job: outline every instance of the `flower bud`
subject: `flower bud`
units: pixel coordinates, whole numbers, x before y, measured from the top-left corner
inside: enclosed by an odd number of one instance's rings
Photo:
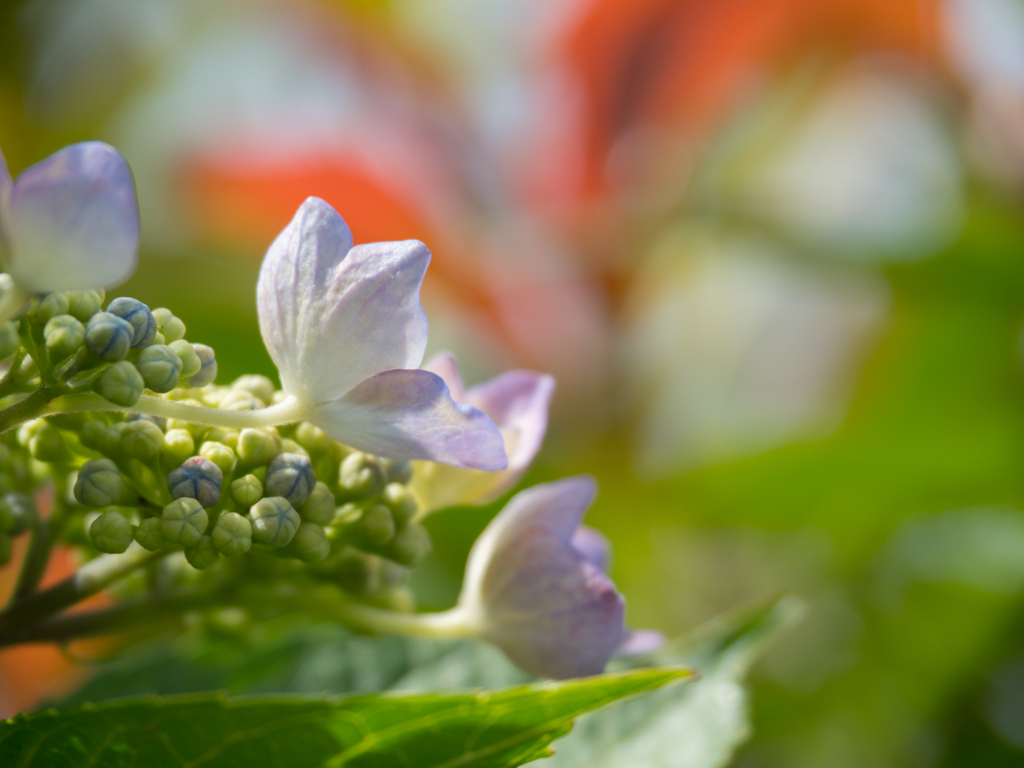
[[[327,485],[322,482],[317,482],[305,502],[298,509],[300,516],[306,521],[320,525],[328,525],[333,521],[336,510],[336,506],[334,497]]]
[[[281,453],[272,460],[268,466],[265,487],[267,495],[273,497],[283,497],[294,507],[302,506],[317,483],[309,457],[291,453]]]
[[[169,343],[169,347],[177,354],[182,363],[182,368],[180,372],[181,378],[186,379],[190,378],[200,371],[202,363],[191,344],[183,339],[180,339]]]
[[[168,392],[177,387],[182,366],[182,361],[170,347],[154,344],[142,350],[136,363],[138,369],[143,378],[146,387],[154,392],[163,393]]]
[[[32,301],[28,313],[30,322],[40,325],[44,325],[52,318],[58,315],[67,314],[69,309],[69,300],[67,294],[63,292],[52,292]]]
[[[253,474],[248,474],[243,477],[234,480],[231,485],[231,495],[236,504],[242,507],[250,507],[262,498],[263,492],[263,486],[259,479]]]
[[[123,430],[127,428],[128,422],[122,421],[106,427],[100,436],[98,444],[98,450],[105,455],[112,458],[120,457],[121,453],[121,444],[120,440]]]
[[[225,395],[217,405],[222,411],[257,411],[262,408],[266,408],[268,405],[258,398],[243,390],[232,390]]]
[[[252,542],[252,525],[246,518],[239,514],[232,512],[225,512],[218,518],[211,535],[212,541],[217,551],[227,557],[231,557],[243,554],[250,549]]]
[[[341,461],[341,472],[338,477],[338,483],[344,491],[358,498],[363,498],[377,496],[384,488],[384,473],[380,466],[375,458],[359,451],[353,451]]]
[[[107,312],[98,312],[89,319],[86,328],[85,343],[89,350],[95,355],[103,360],[110,362],[123,360],[130,349],[134,333],[132,325],[123,319]]]
[[[160,531],[166,541],[192,547],[198,542],[205,532],[209,522],[207,512],[195,499],[188,497],[181,497],[165,507],[162,513]]]
[[[107,428],[106,423],[96,420],[90,420],[84,424],[79,433],[79,440],[84,447],[91,450],[99,450],[100,441]]]
[[[131,407],[139,400],[145,386],[145,382],[136,367],[128,361],[122,360],[111,365],[99,379],[97,390],[102,397],[116,404],[126,407]]]
[[[151,344],[157,331],[157,324],[147,305],[135,299],[127,297],[119,297],[110,302],[106,311],[123,319],[130,323],[133,329],[131,347],[138,349],[145,348]]]
[[[53,316],[46,324],[43,332],[46,345],[52,360],[61,361],[76,353],[85,341],[85,325],[70,314]]]
[[[201,363],[201,367],[199,371],[191,377],[190,385],[195,388],[201,388],[213,382],[216,377],[217,371],[217,365],[214,350],[208,346],[200,344],[193,344],[192,346]]]
[[[192,423],[178,419],[170,418],[167,422],[168,429],[183,429],[189,432],[196,442],[201,442],[204,436],[209,431],[209,427]],[[198,401],[191,399],[182,400],[183,403],[199,407],[204,407]]]
[[[382,502],[391,509],[397,527],[401,528],[414,518],[417,511],[417,502],[414,495],[407,487],[396,482],[391,482],[386,486],[382,495]]]
[[[309,454],[303,447],[293,440],[286,438],[281,438],[281,447],[280,452],[296,454],[309,458]]]
[[[90,318],[101,310],[104,295],[102,291],[86,290],[84,291],[71,291],[67,293],[69,304],[68,313],[83,323],[87,323]]]
[[[4,359],[14,354],[17,350],[20,344],[20,340],[16,324],[11,321],[6,321],[0,324],[0,359]]]
[[[217,442],[227,446],[237,453],[238,442],[240,434],[238,430],[221,427],[213,427],[206,433],[206,440],[213,442]]]
[[[397,532],[387,548],[382,553],[391,560],[404,566],[411,567],[419,563],[432,547],[432,543],[428,532],[424,527],[416,523],[410,523]]]
[[[278,441],[268,432],[262,429],[246,428],[241,431],[238,440],[238,456],[246,466],[252,466],[269,464],[279,452]]]
[[[338,516],[343,524],[343,530],[346,536],[363,547],[378,548],[388,543],[395,536],[395,525],[391,511],[381,503],[366,507],[355,504],[346,504],[338,512]]]
[[[212,441],[206,441],[201,446],[199,452],[200,456],[210,461],[214,464],[221,470],[222,474],[230,474],[233,470],[237,462],[235,452],[229,447],[221,443]]]
[[[398,483],[403,485],[407,484],[411,481],[413,474],[413,466],[411,462],[406,460],[398,460],[385,458],[379,460],[388,483]]]
[[[163,548],[166,542],[162,533],[162,519],[157,517],[151,517],[142,521],[135,532],[135,540],[145,549],[149,551],[157,551]]]
[[[301,523],[301,518],[289,502],[285,498],[277,496],[260,499],[252,508],[250,515],[252,519],[253,537],[257,542],[267,545],[281,547],[286,546],[293,538]]]
[[[17,432],[17,442],[21,445],[27,448],[31,439],[39,429],[46,425],[45,419],[39,418],[24,423],[19,426]]]
[[[273,383],[270,379],[264,376],[255,374],[248,374],[240,377],[231,384],[231,388],[234,390],[246,391],[261,401],[265,404],[271,403],[275,390]]]
[[[115,463],[108,458],[86,461],[79,470],[77,480],[74,487],[74,496],[79,503],[88,506],[100,507],[112,504],[122,493],[124,489],[124,481]]]
[[[218,501],[223,480],[223,471],[209,459],[199,456],[195,456],[188,459],[168,475],[167,481],[172,497],[176,499],[187,498],[195,499],[205,508],[213,507]]]
[[[19,492],[9,492],[0,497],[0,534],[11,536],[19,535],[30,528],[35,514],[35,510],[29,497]]]
[[[334,439],[329,436],[310,422],[300,422],[296,428],[294,436],[295,441],[305,449],[312,457],[328,450],[335,444]]]
[[[13,547],[13,543],[10,537],[0,534],[0,566],[6,565],[11,559]]]
[[[185,324],[178,318],[167,308],[157,308],[152,311],[153,316],[157,324],[159,332],[163,335],[165,342],[169,344],[184,338],[186,331]]]
[[[211,537],[203,535],[193,546],[187,546],[184,553],[188,563],[198,570],[203,570],[213,566],[217,562],[219,555]]]
[[[324,528],[320,525],[310,522],[303,522],[299,527],[289,546],[305,563],[317,562],[326,558],[330,552],[330,545]]]
[[[377,573],[379,569],[376,564],[377,558],[352,548],[347,548],[332,569],[333,576],[342,589],[353,594],[367,594],[372,593],[377,585]]]
[[[134,538],[134,529],[131,523],[119,512],[111,510],[105,512],[95,519],[89,529],[89,535],[95,547],[101,552],[112,554],[118,554],[126,551]]]
[[[121,447],[122,455],[145,462],[152,460],[161,452],[165,442],[165,435],[156,424],[147,420],[137,420],[135,421],[127,422],[127,426],[121,431]]]
[[[182,429],[170,429],[164,436],[164,443],[161,450],[166,466],[179,466],[194,453],[194,442],[190,433]]]
[[[39,461],[48,462],[67,460],[70,456],[62,436],[57,428],[43,420],[43,422],[30,438],[28,447],[32,457]]]

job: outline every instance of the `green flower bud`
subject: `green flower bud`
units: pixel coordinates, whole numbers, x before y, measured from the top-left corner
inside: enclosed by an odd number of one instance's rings
[[[309,422],[300,422],[296,428],[294,436],[295,441],[305,449],[312,457],[329,450],[336,441],[317,427]]]
[[[250,507],[262,498],[263,492],[263,486],[259,479],[253,474],[248,474],[243,477],[234,480],[231,485],[231,495],[236,504],[242,507]]]
[[[294,454],[309,457],[308,452],[300,445],[292,439],[282,438],[280,452]]]
[[[166,340],[164,336],[158,331],[154,336],[152,344],[163,346],[166,346]]]
[[[378,559],[354,549],[348,548],[333,568],[333,575],[340,587],[351,594],[368,594],[374,591],[377,581],[378,568],[377,563]]]
[[[230,474],[233,470],[237,462],[235,452],[229,447],[219,442],[207,441],[201,445],[199,452],[200,456],[210,461],[214,464],[221,470],[222,474]]]
[[[377,549],[389,542],[395,535],[395,527],[393,515],[387,506],[364,502],[344,504],[337,512],[335,526],[339,528],[345,537],[363,548]]]
[[[32,457],[39,461],[48,462],[60,461],[69,458],[69,453],[64,440],[58,429],[44,420],[42,425],[38,428],[30,439],[28,448]]]
[[[123,360],[131,347],[134,331],[131,324],[117,316],[106,312],[99,312],[92,316],[87,323],[85,341],[86,345],[91,352],[103,360],[110,362]]]
[[[87,290],[85,291],[71,291],[67,294],[69,302],[69,306],[68,313],[81,322],[86,323],[90,318],[101,310],[104,296],[102,291]]]
[[[238,456],[246,466],[252,466],[269,464],[279,452],[279,442],[268,432],[262,429],[246,428],[241,431],[238,440]]]
[[[250,472],[253,476],[257,478],[261,484],[265,487],[266,483],[267,466],[261,466],[259,467],[253,468]]]
[[[30,528],[35,514],[35,510],[29,497],[19,492],[9,492],[0,497],[0,534],[11,536],[19,535]]]
[[[182,361],[174,351],[168,346],[154,344],[142,350],[136,363],[138,369],[148,389],[160,393],[168,392],[177,387],[182,366]]]
[[[202,570],[211,567],[217,562],[219,555],[211,537],[203,535],[193,546],[187,546],[185,550],[185,556],[188,563],[198,570]]]
[[[32,437],[36,434],[37,431],[44,427],[47,423],[45,419],[39,418],[23,423],[18,427],[17,436],[17,442],[24,447],[28,447]]]
[[[272,460],[268,466],[265,487],[267,495],[284,497],[293,507],[302,506],[317,483],[309,457],[291,453],[281,453]]]
[[[413,473],[413,466],[411,462],[407,460],[379,459],[379,462],[385,474],[387,483],[397,483],[405,485],[411,481]]]
[[[188,459],[180,466],[168,475],[167,482],[173,498],[177,499],[185,497],[196,499],[203,507],[209,508],[215,505],[218,501],[223,481],[223,473],[220,467],[205,457],[197,456]]]
[[[161,451],[165,442],[165,435],[156,424],[148,420],[136,420],[127,423],[126,427],[121,431],[121,450],[124,456],[146,462],[155,458]]]
[[[67,314],[69,310],[69,300],[67,294],[63,292],[53,292],[31,302],[28,314],[30,322],[40,325],[44,325],[52,318],[58,315]]]
[[[191,456],[194,451],[194,441],[192,435],[185,429],[169,429],[164,436],[164,443],[161,450],[166,466],[178,466]]]
[[[129,422],[122,421],[106,427],[99,439],[98,450],[108,457],[115,458],[121,456],[121,435],[124,429],[128,428]]]
[[[84,447],[91,450],[99,450],[100,441],[108,426],[104,422],[96,420],[91,420],[84,424],[79,433],[79,440]]]
[[[257,410],[264,408],[266,404],[247,391],[239,390],[233,390],[223,397],[219,402],[217,407],[222,410],[232,410],[236,411]]]
[[[381,467],[375,458],[364,453],[356,451],[345,457],[340,466],[339,485],[347,493],[358,498],[375,497],[383,491],[384,485],[384,475]]]
[[[107,313],[115,315],[130,323],[133,329],[132,348],[141,349],[150,345],[157,331],[157,324],[147,305],[135,299],[127,297],[120,297],[113,300],[107,307]]]
[[[79,412],[80,413],[64,413],[56,414],[45,417],[47,421],[56,427],[62,430],[78,432],[88,420],[87,414]]]
[[[250,514],[252,519],[253,537],[257,542],[267,545],[282,547],[287,545],[293,538],[301,523],[301,518],[285,498],[281,497],[271,497],[262,499],[253,506]]]
[[[135,532],[135,540],[144,548],[149,551],[157,551],[163,548],[165,544],[165,540],[162,531],[162,519],[157,517],[152,517],[142,521]]]
[[[269,404],[274,396],[275,388],[272,381],[268,378],[264,376],[255,374],[242,375],[231,384],[231,388],[234,390],[246,391],[264,403]]]
[[[13,543],[10,537],[4,535],[0,535],[0,566],[6,565],[10,560],[12,555]]]
[[[300,516],[306,521],[320,525],[328,525],[333,521],[336,510],[336,506],[334,497],[327,485],[322,482],[317,482],[314,488],[304,503],[298,509]]]
[[[177,355],[182,362],[182,368],[180,372],[181,378],[186,379],[190,378],[200,371],[202,366],[202,362],[190,343],[182,339],[168,343],[170,347]]]
[[[320,525],[310,522],[303,522],[299,527],[289,546],[304,562],[317,562],[325,559],[330,552],[330,545],[324,528]]]
[[[0,324],[0,359],[4,359],[14,354],[17,350],[20,344],[20,340],[16,324],[12,321],[6,321]]]
[[[213,442],[218,442],[227,446],[237,453],[238,442],[240,434],[237,430],[220,427],[212,427],[206,435],[206,439]]]
[[[122,360],[111,365],[99,379],[97,390],[102,397],[116,404],[126,407],[133,406],[139,399],[145,387],[145,382],[137,369],[132,363]]]
[[[186,326],[180,319],[173,315],[169,309],[165,308],[156,308],[152,313],[160,331],[168,344],[172,342],[180,340],[184,338],[186,331]]]
[[[226,512],[219,517],[211,535],[214,546],[224,556],[231,557],[243,554],[251,548],[253,534],[251,523],[243,516],[233,512]]]
[[[178,419],[170,418],[167,422],[168,429],[183,429],[189,432],[197,443],[201,442],[204,436],[210,431],[209,427],[192,423]],[[203,407],[203,404],[193,399],[186,399],[181,402],[194,406]]]
[[[192,387],[199,388],[204,387],[215,380],[217,372],[217,362],[215,358],[214,350],[208,346],[200,344],[192,344],[193,348],[201,363],[200,371],[192,376],[190,383]]]
[[[95,547],[101,552],[112,554],[119,554],[127,550],[134,537],[134,529],[131,523],[119,512],[111,510],[100,515],[89,528],[89,535]]]
[[[391,509],[397,527],[401,528],[414,518],[418,507],[414,494],[405,486],[395,481],[385,486],[382,496],[383,503]]]
[[[110,505],[121,495],[124,489],[124,481],[115,463],[109,459],[99,459],[85,462],[79,470],[77,480],[74,487],[74,496],[82,505],[98,507]]]
[[[182,497],[164,507],[161,520],[160,531],[166,541],[181,544],[185,546],[193,546],[198,542],[205,532],[209,522],[207,512],[194,498]]]
[[[424,527],[415,523],[410,523],[396,533],[393,539],[383,553],[390,559],[404,566],[411,567],[419,563],[432,547],[430,536]]]

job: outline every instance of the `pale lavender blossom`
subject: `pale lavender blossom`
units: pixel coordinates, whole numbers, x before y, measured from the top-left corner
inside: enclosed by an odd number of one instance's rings
[[[293,420],[307,419],[341,442],[370,453],[399,459],[420,459],[489,471],[503,470],[508,465],[499,429],[480,409],[453,400],[441,376],[419,369],[427,342],[427,319],[419,298],[420,287],[431,252],[418,240],[354,245],[350,229],[339,214],[322,199],[310,197],[270,247],[262,264],[257,291],[260,327],[268,351],[277,366],[287,399],[275,408]]]
[[[496,423],[501,432],[508,461],[507,468],[499,472],[487,472],[449,467],[422,461],[415,463],[411,486],[420,503],[421,514],[456,505],[485,504],[501,496],[515,484],[533,461],[543,441],[547,426],[549,407],[555,384],[552,376],[526,370],[508,371],[487,382],[465,389],[456,359],[449,352],[441,352],[424,365],[424,369],[437,374],[445,381],[454,400],[480,409]]]
[[[136,268],[140,235],[139,215],[133,177],[125,160],[115,149],[101,142],[85,142],[65,147],[12,180],[2,153],[0,157],[0,249],[6,269],[15,284],[3,303],[18,305],[7,309],[6,315],[13,314],[28,295],[35,293],[112,287],[126,280]]]

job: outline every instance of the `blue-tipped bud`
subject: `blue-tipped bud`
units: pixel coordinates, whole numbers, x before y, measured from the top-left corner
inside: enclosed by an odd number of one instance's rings
[[[67,294],[63,292],[53,292],[31,301],[28,313],[30,322],[40,325],[44,325],[53,317],[69,313],[69,300]]]
[[[53,316],[46,324],[43,332],[46,346],[52,360],[59,361],[66,359],[77,352],[84,342],[86,330],[84,324],[69,314]]]
[[[243,554],[250,549],[252,542],[252,525],[245,517],[233,512],[226,512],[219,517],[212,532],[211,537],[216,550],[227,557],[231,557]]]
[[[253,506],[251,512],[253,537],[257,542],[271,546],[283,547],[290,543],[301,523],[301,518],[288,501],[282,497],[271,497],[262,499]]]
[[[263,494],[263,487],[261,482],[254,474],[248,474],[243,477],[234,480],[231,485],[231,491],[232,499],[241,507],[250,507],[262,498]]]
[[[339,485],[347,493],[360,498],[377,496],[383,491],[385,480],[383,470],[375,458],[364,453],[356,451],[343,458],[340,466]]]
[[[230,385],[233,390],[247,392],[266,404],[271,404],[275,390],[273,383],[270,379],[264,376],[255,374],[250,374],[239,377]]]
[[[154,517],[143,520],[135,532],[135,540],[145,549],[149,551],[157,551],[163,548],[166,542],[162,533],[162,526],[163,522],[161,518]]]
[[[17,327],[15,323],[11,321],[0,323],[0,359],[4,359],[14,354],[17,350],[20,344]]]
[[[200,446],[199,455],[213,463],[220,469],[223,474],[230,474],[233,470],[237,462],[236,453],[229,447],[221,443],[212,441],[206,441]]]
[[[327,485],[318,481],[306,500],[297,510],[304,521],[321,525],[328,525],[333,521],[336,510],[336,506],[334,497]]]
[[[413,466],[411,461],[382,458],[379,462],[385,474],[387,483],[398,483],[403,485],[407,484],[411,481],[413,474]]]
[[[204,387],[215,380],[217,373],[217,363],[214,351],[211,347],[201,344],[193,344],[192,346],[201,363],[201,367],[199,371],[191,377],[190,386],[197,388]]]
[[[84,291],[68,291],[69,308],[68,313],[83,323],[87,323],[90,318],[101,310],[104,295],[102,290],[88,290]]]
[[[164,436],[164,444],[161,450],[165,461],[165,466],[178,466],[194,454],[194,441],[192,435],[185,429],[169,429]]]
[[[158,327],[158,331],[164,338],[167,344],[183,339],[186,332],[185,324],[178,318],[167,308],[158,308],[151,311]]]
[[[35,510],[29,497],[19,492],[9,492],[0,497],[0,533],[9,536],[18,536],[29,528],[35,515]]]
[[[112,554],[117,554],[125,552],[134,538],[134,527],[123,515],[116,511],[110,510],[100,515],[92,524],[89,529],[89,535],[95,547],[101,552]]]
[[[132,325],[123,319],[113,314],[106,312],[99,312],[92,316],[87,323],[85,341],[87,348],[95,355],[101,359],[110,362],[123,360],[131,347],[134,331]]]
[[[145,383],[140,373],[132,363],[123,360],[113,364],[104,371],[97,384],[97,391],[104,398],[116,404],[129,408],[137,403],[145,387]]]
[[[202,536],[195,545],[186,547],[184,554],[188,563],[198,570],[203,570],[213,566],[219,558],[219,554],[210,536]]]
[[[330,545],[324,528],[320,525],[310,522],[303,522],[299,527],[289,546],[303,562],[316,562],[324,560],[330,552]]]
[[[246,466],[268,465],[277,455],[279,451],[279,441],[269,432],[262,429],[246,428],[241,431],[238,438],[238,456]]]
[[[128,423],[121,433],[121,451],[124,456],[146,462],[155,458],[161,451],[165,442],[165,435],[156,424],[148,420],[136,420]]]
[[[316,484],[316,477],[309,458],[300,454],[288,453],[281,453],[272,460],[268,466],[265,487],[268,496],[285,498],[294,507],[301,506],[306,500]]]
[[[391,509],[397,527],[401,528],[414,518],[418,508],[415,496],[407,487],[396,482],[392,482],[385,486],[381,501]]]
[[[177,354],[182,363],[182,368],[180,372],[181,379],[189,379],[200,371],[202,367],[202,362],[192,346],[188,341],[181,339],[169,343],[169,347]]]
[[[195,499],[188,497],[181,497],[165,507],[162,513],[160,531],[166,541],[192,547],[198,542],[205,532],[209,522],[207,512]]]
[[[148,389],[160,393],[168,392],[177,387],[182,367],[182,361],[178,356],[169,346],[153,344],[142,350],[137,361],[136,365]]]
[[[157,331],[157,323],[147,305],[135,299],[127,297],[120,297],[112,301],[107,308],[107,313],[115,315],[129,322],[134,330],[130,347],[139,349],[150,346]]]
[[[167,479],[169,489],[174,499],[189,498],[194,499],[204,507],[209,508],[215,505],[218,501],[223,480],[223,473],[219,467],[208,459],[199,456],[195,456],[188,459],[179,467],[170,473]]]
[[[79,503],[89,506],[100,507],[112,504],[116,499],[120,497],[124,489],[124,481],[115,463],[109,459],[99,459],[85,462],[79,470],[77,480],[74,487],[74,495]]]

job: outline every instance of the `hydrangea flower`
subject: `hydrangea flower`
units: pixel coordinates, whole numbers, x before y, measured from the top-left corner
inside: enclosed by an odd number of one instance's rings
[[[140,235],[139,215],[133,176],[123,156],[112,147],[100,142],[85,142],[66,147],[12,179],[0,152],[0,252],[13,283],[0,300],[0,320],[13,316],[27,297],[33,293],[113,287],[127,279],[136,268]]]
[[[473,406],[481,410],[495,422],[501,432],[508,461],[508,467],[498,473],[452,467],[423,461],[415,462],[412,488],[420,503],[422,514],[451,506],[467,504],[485,504],[499,497],[516,483],[532,462],[543,441],[547,426],[549,407],[555,384],[552,376],[526,370],[509,371],[484,383],[465,389],[456,359],[449,352],[441,352],[432,358],[423,368],[442,377],[455,401]]]
[[[282,386],[288,398],[280,407],[299,419],[310,421],[341,442],[370,453],[397,458],[427,460],[488,471],[504,470],[507,464],[501,432],[482,410],[453,400],[443,379],[435,373],[419,369],[427,342],[427,319],[419,298],[420,287],[431,253],[419,240],[356,245],[344,219],[327,202],[313,196],[303,203],[295,217],[269,248],[261,269],[257,291],[260,328],[267,348],[280,373]]]

